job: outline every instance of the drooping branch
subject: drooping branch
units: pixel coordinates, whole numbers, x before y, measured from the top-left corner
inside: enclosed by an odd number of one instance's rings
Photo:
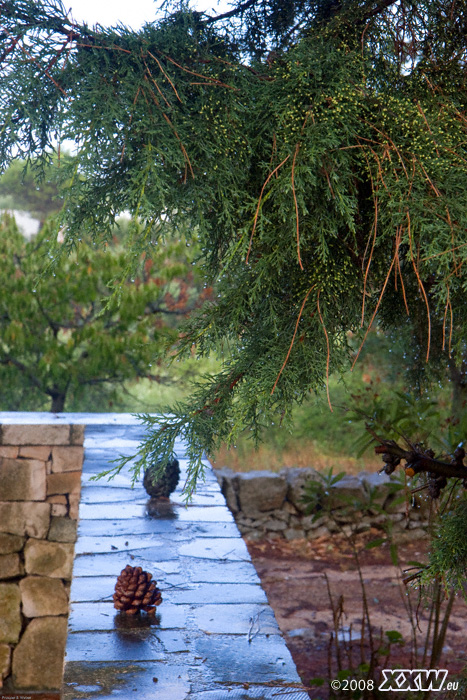
[[[370,19],[380,14],[393,5],[396,4],[397,0],[382,0],[381,2],[377,2],[374,8],[365,12],[364,15],[365,19]]]
[[[0,358],[0,365],[8,365],[10,364],[17,368],[18,370],[26,375],[31,383],[38,389],[43,390],[43,386],[41,381],[37,377],[33,370],[29,368],[23,363],[11,355],[7,353]]]
[[[56,34],[60,34],[66,37],[70,41],[77,39],[93,39],[93,34],[87,28],[69,20],[64,12],[52,12],[50,6],[45,7],[37,6],[21,9],[15,0],[3,0],[0,4],[0,14],[2,21],[4,35],[8,37],[8,28],[14,28],[16,36],[21,37],[31,30],[44,29]]]
[[[245,11],[257,3],[257,0],[246,0],[246,1],[235,7],[231,10],[216,16],[210,16],[202,23],[209,24],[231,18],[235,16],[240,15]]]

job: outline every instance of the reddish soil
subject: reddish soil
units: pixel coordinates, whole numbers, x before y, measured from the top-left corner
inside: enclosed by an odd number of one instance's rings
[[[350,544],[342,536],[321,537],[313,541],[297,540],[289,542],[282,540],[246,541],[249,551],[303,682],[307,687],[313,678],[327,678],[324,684],[309,691],[309,697],[318,700],[342,696],[330,695],[329,681],[336,678],[338,668],[356,669],[362,660],[368,662],[371,656],[367,628],[362,639],[363,597],[359,571]],[[372,629],[373,648],[387,646],[386,630],[401,633],[404,643],[392,644],[389,657],[380,655],[375,678],[380,678],[380,668],[430,668],[430,653],[423,659],[429,613],[417,590],[402,583],[402,571],[410,566],[409,562],[424,561],[426,545],[422,540],[398,547],[399,567],[393,565],[389,546],[385,544],[371,549],[364,548],[367,542],[380,536],[379,532],[357,536],[356,545]],[[448,680],[453,680],[467,662],[466,638],[467,626],[467,606],[463,600],[456,599],[450,619],[440,662],[434,667],[449,669]],[[334,629],[333,617],[337,618],[335,628],[343,630],[344,640],[339,644],[340,666],[336,659],[336,646],[330,639]],[[412,627],[408,611],[412,607]],[[358,678],[357,673],[351,673],[348,678]],[[341,697],[353,697],[349,691]],[[353,640],[349,643],[349,629]],[[390,693],[379,693],[387,698]],[[399,697],[408,697],[406,692]]]

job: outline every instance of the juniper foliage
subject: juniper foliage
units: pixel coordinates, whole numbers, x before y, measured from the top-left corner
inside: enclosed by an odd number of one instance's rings
[[[171,417],[161,426],[146,415],[149,432],[135,467],[137,472],[151,454],[168,461],[180,436],[188,439],[191,464],[189,490],[202,472],[201,455],[248,429],[256,440],[263,425],[288,418],[291,406],[325,385],[330,372],[346,367],[353,359],[349,333],[361,343],[377,315],[384,327],[423,326],[423,363],[435,356],[462,356],[467,319],[464,264],[467,256],[466,39],[467,2],[452,0],[288,0],[246,0],[217,18],[177,5],[136,33],[121,25],[110,29],[73,24],[59,0],[1,0],[0,159],[3,165],[20,156],[49,162],[60,141],[72,138],[76,144],[76,158],[62,165],[65,203],[62,215],[70,247],[82,231],[109,235],[118,212],[129,209],[135,222],[131,246],[136,254],[157,242],[161,219],[177,227],[188,220],[200,239],[205,276],[216,286],[217,297],[191,319],[178,345],[181,355],[195,349],[201,357],[216,348],[224,359],[220,373],[197,385],[189,402],[171,407]],[[434,341],[430,328],[441,328]]]
[[[466,525],[467,505],[466,500],[456,502],[452,509],[442,516],[434,537],[431,542],[429,565],[423,575],[423,582],[428,585],[438,578],[446,589],[451,588],[465,596],[465,576],[467,568],[467,530]]]

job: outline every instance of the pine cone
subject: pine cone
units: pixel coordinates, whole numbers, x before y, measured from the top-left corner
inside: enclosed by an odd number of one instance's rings
[[[173,459],[165,466],[165,470],[161,477],[153,478],[162,464],[157,463],[145,471],[143,485],[149,495],[153,498],[159,498],[163,497],[167,498],[175,489],[179,481],[180,473],[179,463],[177,459]]]
[[[127,565],[118,576],[113,597],[115,608],[129,614],[134,615],[143,610],[150,613],[154,612],[155,607],[162,603],[161,591],[157,588],[155,581],[151,581],[152,577],[150,573],[143,571],[141,567],[134,567]]]

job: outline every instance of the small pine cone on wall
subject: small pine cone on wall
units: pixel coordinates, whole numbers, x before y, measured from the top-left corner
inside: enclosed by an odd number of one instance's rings
[[[149,613],[153,613],[156,607],[162,603],[161,591],[157,587],[155,581],[152,581],[152,574],[143,571],[141,567],[134,567],[127,565],[121,572],[117,579],[115,590],[113,595],[114,607],[119,610],[128,614],[134,615],[143,610]]]

